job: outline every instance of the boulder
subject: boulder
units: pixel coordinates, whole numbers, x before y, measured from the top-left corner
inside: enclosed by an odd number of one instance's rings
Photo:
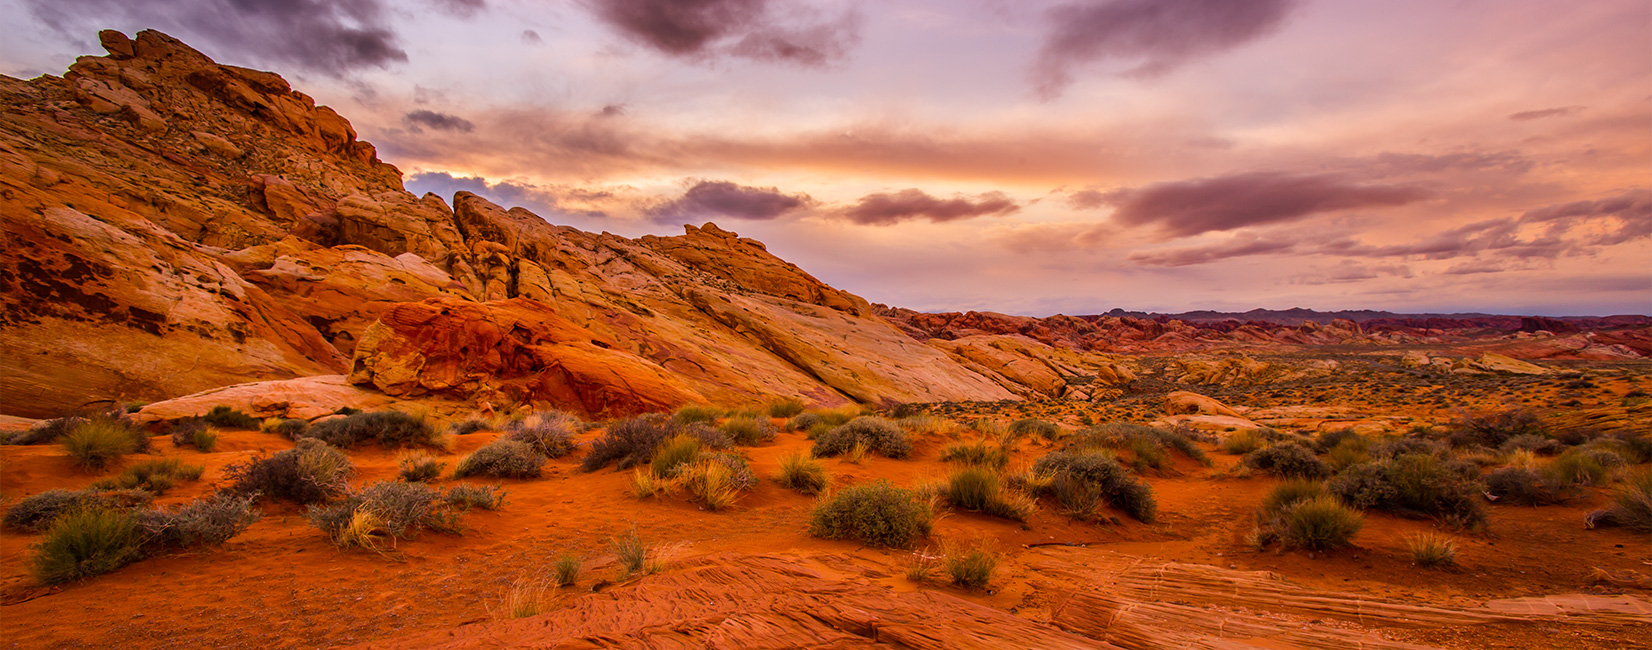
[[[1167,394],[1164,400],[1164,408],[1167,413],[1174,415],[1192,414],[1199,415],[1226,416],[1238,418],[1243,416],[1235,410],[1215,399],[1187,391],[1176,391]]]
[[[1471,364],[1473,368],[1489,372],[1525,375],[1542,375],[1551,374],[1551,370],[1529,362],[1522,361],[1496,353],[1486,353]]]
[[[446,419],[461,417],[476,409],[471,403],[428,399],[412,402],[395,398],[374,390],[351,384],[344,375],[323,375],[299,378],[235,384],[148,404],[131,416],[138,424],[157,424],[203,415],[218,406],[226,406],[259,418],[291,418],[313,420],[331,415],[346,407],[367,411],[384,410],[404,410]]]

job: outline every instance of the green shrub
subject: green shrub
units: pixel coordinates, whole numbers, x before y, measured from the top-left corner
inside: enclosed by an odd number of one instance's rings
[[[780,458],[780,471],[776,478],[782,487],[795,490],[808,495],[818,494],[828,486],[829,478],[825,466],[806,452],[794,451]]]
[[[120,510],[136,510],[147,506],[154,497],[153,493],[143,490],[117,490],[113,491],[52,489],[24,498],[8,509],[0,522],[7,528],[29,532],[36,532],[48,528],[55,518],[75,509]]]
[[[526,444],[542,455],[548,458],[560,458],[571,454],[577,447],[574,438],[581,424],[579,420],[573,416],[559,411],[536,412],[525,419],[512,421],[505,426],[505,438]]]
[[[435,458],[427,452],[418,451],[399,455],[398,461],[398,476],[401,480],[411,482],[428,482],[438,479],[445,468],[446,463]]]
[[[718,428],[736,444],[744,446],[752,446],[771,441],[775,435],[774,427],[767,419],[755,417],[733,417],[727,421]]]
[[[117,476],[95,482],[93,488],[103,490],[116,490],[143,489],[157,495],[162,495],[178,481],[194,481],[199,479],[204,471],[204,467],[199,465],[185,465],[177,458],[146,460],[131,466]]]
[[[627,534],[616,537],[611,540],[611,546],[626,577],[642,572],[650,568],[648,560],[648,548],[642,540],[634,524]]]
[[[375,441],[386,447],[422,446],[435,447],[444,447],[443,439],[423,417],[397,411],[378,411],[348,415],[317,422],[298,435],[302,437],[318,439],[338,448],[347,449],[363,441]]]
[[[275,423],[271,430],[271,432],[293,440],[297,440],[305,435],[310,425],[309,421],[303,419],[289,418],[287,419],[282,419]]]
[[[602,468],[613,462],[617,462],[618,469],[627,469],[635,465],[648,463],[656,450],[664,441],[680,432],[681,428],[671,421],[657,414],[649,414],[613,423],[603,435],[591,444],[591,450],[582,461],[581,468],[585,471],[594,471]],[[685,410],[697,407],[684,407]]]
[[[1283,529],[1280,535],[1288,545],[1318,550],[1327,550],[1345,547],[1363,525],[1363,517],[1358,511],[1347,506],[1333,496],[1323,495],[1296,502],[1283,510]]]
[[[807,406],[805,402],[797,398],[786,398],[769,403],[766,408],[766,412],[769,417],[780,418],[791,418],[804,412]]]
[[[961,442],[948,445],[942,451],[941,460],[947,462],[956,462],[968,465],[976,465],[1000,470],[1007,466],[1010,460],[1008,452],[998,443],[982,439],[970,442]]]
[[[1156,516],[1156,504],[1149,486],[1132,476],[1105,452],[1083,452],[1061,451],[1046,455],[1034,464],[1032,473],[1057,477],[1052,486],[1066,486],[1057,489],[1066,490],[1074,501],[1070,503],[1063,499],[1063,505],[1072,510],[1074,505],[1082,505],[1082,497],[1093,492],[1105,499],[1112,507],[1120,509],[1133,518],[1150,524]],[[1073,485],[1074,481],[1085,485]]]
[[[1475,528],[1484,526],[1486,517],[1481,501],[1477,467],[1471,464],[1450,462],[1425,453],[1411,453],[1353,466],[1331,480],[1327,486],[1329,491],[1357,508],[1385,510],[1406,516],[1433,516],[1464,527]]]
[[[561,587],[570,586],[576,584],[582,570],[583,560],[577,555],[565,553],[558,556],[554,565],[554,582],[556,586]]]
[[[89,471],[100,471],[125,455],[134,452],[136,447],[134,439],[137,434],[120,421],[98,418],[81,420],[61,440],[65,452],[82,468]]]
[[[699,458],[701,445],[694,437],[683,434],[679,434],[666,442],[654,453],[651,468],[653,475],[660,477],[672,477],[679,466],[691,464]]]
[[[465,510],[473,508],[480,508],[486,510],[498,510],[503,504],[508,491],[504,490],[501,485],[480,485],[460,484],[452,487],[442,496],[442,500],[448,505]]]
[[[1165,452],[1152,440],[1138,437],[1130,442],[1130,448],[1132,455],[1132,464],[1138,472],[1144,471],[1148,468],[1162,469],[1167,459]]]
[[[174,510],[148,510],[137,513],[137,525],[146,535],[148,548],[185,548],[204,545],[218,545],[243,532],[261,518],[261,513],[253,508],[254,500],[252,496],[238,496],[226,493],[218,493],[193,501]]]
[[[972,589],[985,587],[990,581],[998,563],[998,556],[982,545],[974,545],[967,548],[948,544],[943,551],[945,555],[944,567],[953,584]]]
[[[142,537],[135,515],[129,511],[80,508],[68,512],[54,520],[41,542],[33,547],[35,553],[30,559],[30,573],[43,584],[57,584],[112,571],[140,558]]]
[[[227,466],[224,471],[225,478],[231,482],[230,492],[242,495],[254,495],[291,500],[301,504],[327,501],[348,491],[348,478],[354,471],[349,459],[342,453],[318,439],[302,439],[291,449]]]
[[[260,428],[258,419],[243,412],[224,405],[215,406],[206,414],[202,418],[207,424],[222,428],[240,429],[256,431]]]
[[[928,535],[931,529],[933,516],[930,506],[910,490],[895,487],[885,479],[850,486],[834,494],[822,497],[813,508],[810,531],[812,535],[827,539],[853,539],[875,547],[905,547],[918,538]]]
[[[710,456],[688,464],[678,466],[676,473],[680,483],[694,499],[698,501],[711,511],[723,510],[733,505],[739,496],[741,478],[735,475],[738,470],[732,463],[720,461]],[[747,475],[751,475],[749,466],[743,466],[744,460],[740,459],[742,467]],[[716,454],[721,457],[739,459],[739,457],[728,454]]]
[[[1624,526],[1641,532],[1652,532],[1652,469],[1643,468],[1629,473],[1613,495],[1613,506],[1590,513],[1585,521],[1589,528],[1611,525]]]
[[[1284,482],[1274,487],[1264,499],[1261,505],[1261,510],[1267,513],[1283,512],[1286,508],[1299,502],[1323,496],[1326,492],[1323,484],[1314,481],[1301,479],[1293,479]]]
[[[984,509],[989,502],[996,498],[1000,490],[1000,481],[996,472],[990,468],[972,465],[967,465],[951,471],[948,481],[946,495],[947,501],[955,507],[979,511]]]
[[[678,424],[700,423],[713,424],[725,414],[724,409],[707,405],[688,405],[680,408],[674,413],[672,419]]]
[[[77,416],[66,416],[41,421],[36,423],[26,430],[11,436],[5,443],[9,445],[31,445],[48,444],[57,442],[77,425],[88,419]]]
[[[1424,455],[1443,458],[1449,455],[1449,449],[1441,443],[1431,440],[1419,438],[1390,438],[1375,446],[1371,452],[1371,457],[1378,460],[1389,459],[1404,455]]]
[[[834,428],[814,440],[812,452],[816,457],[829,457],[846,453],[857,444],[864,444],[868,449],[886,457],[900,459],[908,457],[912,452],[912,445],[905,431],[889,420],[873,416],[862,416]]]
[[[1329,467],[1308,449],[1296,443],[1288,442],[1277,444],[1245,454],[1243,461],[1246,466],[1254,470],[1281,477],[1294,478],[1322,479],[1331,474]]]
[[[1447,438],[1453,447],[1477,445],[1494,448],[1502,446],[1507,440],[1520,436],[1548,437],[1546,429],[1535,414],[1523,409],[1510,409],[1501,411],[1482,413],[1463,417],[1455,421]]]
[[[1028,418],[1014,421],[1008,426],[1008,431],[1016,437],[1035,436],[1048,440],[1056,440],[1060,434],[1059,427],[1051,422]]]
[[[1267,443],[1261,434],[1253,430],[1241,430],[1229,434],[1222,443],[1222,447],[1227,453],[1237,455],[1244,455],[1260,449]]]
[[[1353,435],[1342,438],[1326,452],[1326,464],[1329,469],[1335,472],[1339,472],[1350,466],[1369,461],[1371,445],[1370,440],[1362,436]]]
[[[501,437],[483,446],[461,460],[455,468],[453,478],[480,475],[501,478],[539,478],[547,458],[526,443]]]
[[[787,430],[802,431],[806,431],[817,425],[824,424],[825,420],[819,413],[811,412],[805,412],[792,417],[787,421],[786,426]]]

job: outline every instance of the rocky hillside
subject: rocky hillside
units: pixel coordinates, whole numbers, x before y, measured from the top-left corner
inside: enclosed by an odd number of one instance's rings
[[[501,407],[534,401],[597,416],[655,410],[695,401],[732,402],[791,395],[819,403],[986,400],[1067,393],[1069,377],[1077,384],[1120,380],[1122,368],[1098,355],[1058,351],[1031,339],[990,338],[936,347],[915,339],[881,319],[864,299],[825,285],[752,241],[707,223],[680,236],[630,239],[554,225],[521,208],[506,209],[472,194],[413,196],[345,119],[270,73],[219,64],[163,33],[99,34],[108,56],[79,58],[63,77],[0,78],[0,193],[0,228],[8,254],[0,264],[0,341],[8,357],[0,371],[1,411],[43,417],[101,400],[156,400],[243,382],[335,374],[398,399],[440,398]]]

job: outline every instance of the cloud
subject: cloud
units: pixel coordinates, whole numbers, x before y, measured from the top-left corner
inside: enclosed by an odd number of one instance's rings
[[[1224,51],[1262,37],[1277,29],[1294,7],[1297,0],[1112,0],[1068,3],[1048,9],[1045,17],[1050,28],[1033,68],[1032,78],[1038,95],[1048,100],[1058,96],[1072,81],[1072,70],[1078,65],[1112,58],[1138,62],[1132,73],[1145,75],[1162,74],[1191,60]]]
[[[1141,265],[1174,267],[1204,264],[1230,258],[1293,251],[1298,243],[1285,238],[1263,237],[1250,233],[1240,233],[1223,242],[1210,245],[1138,252],[1128,255],[1127,260]]]
[[[1526,121],[1554,117],[1567,117],[1583,111],[1586,107],[1582,106],[1567,106],[1544,109],[1521,111],[1509,115],[1508,119],[1516,121]]]
[[[681,223],[715,217],[725,217],[743,220],[770,220],[816,204],[807,194],[786,194],[773,187],[748,187],[725,181],[706,181],[702,180],[687,190],[682,197],[657,205],[645,211],[647,216],[657,223]]]
[[[538,32],[531,29],[521,31],[520,37],[521,41],[526,44],[538,44],[544,41]]]
[[[457,116],[421,109],[409,112],[403,116],[403,122],[416,133],[421,127],[442,131],[470,133],[474,129],[474,125],[469,121]]]
[[[856,223],[866,225],[888,225],[921,218],[937,223],[967,219],[983,216],[1002,216],[1018,212],[1021,207],[1002,192],[986,192],[972,200],[962,195],[949,199],[940,199],[915,188],[892,193],[875,193],[861,198],[856,204],[841,211],[841,216]]]
[[[23,0],[37,17],[59,31],[78,37],[88,29],[113,25],[129,28],[160,28],[194,45],[208,44],[214,56],[231,58],[250,57],[262,61],[286,63],[337,77],[361,68],[385,68],[408,59],[389,23],[383,0]],[[439,5],[468,4],[463,0],[437,0]]]
[[[486,0],[430,0],[439,10],[460,18],[472,18],[486,8]]]
[[[1359,184],[1337,175],[1256,172],[1228,176],[1153,184],[1139,189],[1125,189],[1108,193],[1105,200],[1116,207],[1113,220],[1128,225],[1157,225],[1170,236],[1189,236],[1211,231],[1221,231],[1263,224],[1294,221],[1314,214],[1358,208],[1398,206],[1417,201],[1428,195],[1418,186]]]
[[[545,186],[510,180],[493,182],[479,176],[458,177],[446,172],[423,172],[410,175],[405,182],[406,189],[414,194],[433,193],[449,201],[457,191],[469,191],[504,207],[522,207],[550,221],[557,222],[577,221],[588,223],[607,218],[608,214],[600,206],[616,198],[614,192],[606,190],[557,186]]]
[[[767,62],[786,63],[817,67],[844,59],[852,47],[858,43],[861,19],[858,13],[851,10],[834,20],[824,20],[815,12],[805,7],[767,0],[585,0],[585,4],[602,20],[630,40],[670,56],[692,58],[731,56]],[[786,4],[780,12],[774,5]]]

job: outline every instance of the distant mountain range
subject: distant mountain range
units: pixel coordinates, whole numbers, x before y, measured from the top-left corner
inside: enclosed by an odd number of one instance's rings
[[[1327,324],[1335,320],[1346,319],[1368,327],[1394,326],[1418,328],[1447,328],[1480,327],[1507,330],[1539,330],[1562,331],[1652,325],[1652,315],[1618,315],[1602,317],[1554,317],[1507,315],[1480,313],[1401,313],[1373,310],[1344,310],[1323,312],[1310,309],[1293,308],[1285,310],[1254,309],[1243,312],[1225,312],[1202,310],[1168,314],[1114,309],[1100,316],[1144,318],[1161,321],[1179,320],[1193,324],[1214,323],[1230,321],[1259,322],[1283,325],[1297,325],[1305,321]]]

